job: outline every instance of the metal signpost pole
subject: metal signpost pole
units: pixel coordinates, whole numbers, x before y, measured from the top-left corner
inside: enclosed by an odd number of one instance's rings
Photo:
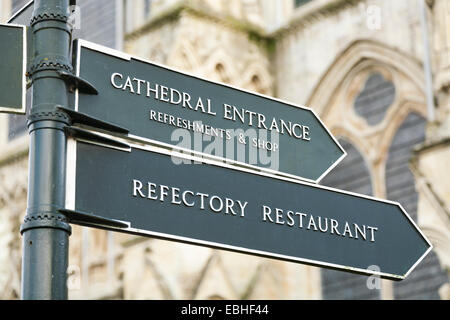
[[[57,211],[65,204],[65,173],[66,139],[64,128],[70,124],[70,118],[57,107],[68,107],[68,92],[66,84],[60,75],[61,71],[72,72],[69,56],[71,40],[71,28],[68,23],[69,13],[69,0],[36,0],[32,19],[30,24],[34,38],[34,60],[29,69],[33,83],[33,102],[28,117],[28,125],[30,138],[28,196],[27,211],[21,230],[23,238],[22,291],[22,299],[67,299],[68,242],[71,229],[65,216]]]

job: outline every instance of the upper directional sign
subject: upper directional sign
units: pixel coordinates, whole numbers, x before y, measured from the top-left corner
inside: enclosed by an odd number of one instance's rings
[[[115,230],[203,245],[365,274],[377,274],[386,278],[400,280],[405,278],[433,247],[398,203],[378,199],[263,173],[251,173],[247,170],[237,171],[224,164],[213,162],[209,164],[179,164],[161,148],[132,144],[126,153],[70,139],[68,146],[66,209],[97,215],[100,222],[90,226],[105,227],[100,217],[115,221],[105,226]]]
[[[26,69],[27,49],[26,26],[7,24],[0,24],[0,42],[1,46],[0,55],[0,112],[17,113],[25,113],[26,105]]]
[[[74,64],[78,76],[93,85],[98,90],[98,95],[86,94],[76,90],[73,103],[77,111],[129,129],[129,138],[155,144],[205,157],[271,173],[317,182],[330,170],[342,160],[346,153],[320,120],[311,109],[203,79],[150,62],[82,40],[78,40]]]
[[[31,20],[33,11],[34,9],[34,5],[33,7],[34,1],[30,0],[22,7],[13,14],[7,22],[9,24],[18,24],[28,26]]]

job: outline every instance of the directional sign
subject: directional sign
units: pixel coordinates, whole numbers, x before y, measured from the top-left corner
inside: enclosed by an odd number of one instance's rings
[[[0,112],[17,113],[25,114],[26,94],[26,68],[27,50],[26,27],[20,25],[0,24],[0,41],[1,45],[0,58]]]
[[[91,84],[97,89],[98,95],[86,94],[76,90],[73,103],[75,110],[126,128],[130,131],[128,138],[164,146],[171,149],[182,150],[211,159],[224,160],[228,163],[294,178],[300,178],[317,183],[336,165],[342,160],[346,153],[320,120],[311,109],[243,90],[227,85],[206,80],[85,41],[77,40],[75,62],[77,75]]]
[[[213,247],[364,274],[376,274],[382,277],[397,280],[404,279],[433,247],[404,210],[400,204],[264,173],[255,174],[205,160],[204,164],[189,164],[165,153],[164,149],[133,144],[131,149],[122,152],[69,139],[68,147],[66,208],[105,218],[122,224],[123,228],[106,227],[114,230]]]

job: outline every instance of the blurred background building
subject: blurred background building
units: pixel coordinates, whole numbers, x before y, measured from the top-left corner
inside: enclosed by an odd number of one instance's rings
[[[367,285],[368,277],[195,246],[74,226],[70,240],[69,295],[71,299],[450,299],[450,0],[112,0],[78,0],[82,29],[76,31],[79,37],[213,80],[220,81],[313,108],[348,152],[348,156],[320,183],[330,186],[400,202],[434,245],[434,249],[405,281],[399,282],[384,280],[375,288]],[[28,138],[24,116],[0,115],[0,299],[17,299],[20,295],[21,239],[19,231],[26,207]],[[27,1],[15,0],[0,0],[0,20],[4,22]]]

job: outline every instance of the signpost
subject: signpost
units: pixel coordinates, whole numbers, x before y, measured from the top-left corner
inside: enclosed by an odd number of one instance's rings
[[[311,109],[250,92],[227,85],[206,80],[85,41],[79,39],[76,45],[76,59],[74,63],[76,74],[94,86],[99,91],[97,95],[75,92],[73,103],[76,111],[125,127],[130,131],[127,137],[143,142],[166,146],[171,149],[182,150],[209,158],[251,168],[317,183],[336,165],[345,157],[346,153],[320,120]],[[192,138],[186,136],[181,130],[190,133]],[[201,139],[195,139],[195,134],[199,135]]]
[[[210,163],[197,165],[175,164],[163,149],[136,145],[126,152],[69,140],[68,152],[66,209],[93,214],[115,223],[123,223],[120,227],[96,222],[84,225],[105,227],[114,230],[214,247],[365,274],[376,274],[388,279],[403,280],[431,249],[431,245],[400,205],[396,203],[289,179],[285,179],[262,173],[258,175]],[[378,271],[368,270],[370,266],[377,266]]]
[[[19,25],[5,24],[0,24],[0,43],[2,44],[0,64],[0,112],[19,113],[24,115],[26,107],[26,74],[27,44],[26,27]]]

